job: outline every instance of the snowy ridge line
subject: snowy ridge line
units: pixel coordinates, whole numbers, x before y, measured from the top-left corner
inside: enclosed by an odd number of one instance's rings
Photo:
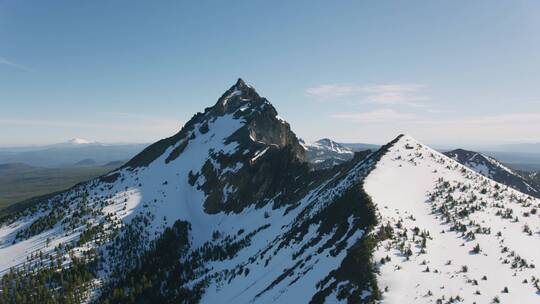
[[[538,301],[537,281],[538,275],[535,265],[540,259],[537,252],[528,251],[532,243],[540,244],[539,234],[540,228],[536,208],[540,207],[538,200],[489,179],[443,155],[418,143],[409,137],[404,137],[402,141],[395,145],[381,160],[366,180],[365,187],[377,205],[381,219],[375,234],[382,238],[374,255],[379,269],[379,285],[383,290],[382,303],[408,302],[421,303],[473,302],[480,303],[496,302],[513,303],[520,301],[527,303]],[[386,191],[391,186],[394,192]],[[514,221],[516,214],[519,222]]]

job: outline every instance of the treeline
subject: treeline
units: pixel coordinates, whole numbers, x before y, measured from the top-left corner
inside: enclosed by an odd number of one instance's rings
[[[12,269],[2,277],[1,282],[0,299],[0,303],[5,304],[56,303],[68,304],[75,303],[81,303],[86,297],[88,292],[92,286],[91,282],[96,276],[96,262],[95,255],[90,252],[85,254],[81,259],[71,255],[71,265],[67,268],[62,268],[63,260],[61,257],[54,259],[48,259],[40,255],[40,261],[33,265],[27,265],[16,270]]]
[[[194,276],[195,265],[190,262],[181,262],[190,248],[189,239],[190,223],[183,221],[176,221],[172,227],[166,228],[161,236],[151,244],[149,250],[140,257],[135,263],[136,267],[124,274],[120,269],[114,272],[115,277],[111,278],[111,283],[104,288],[99,303],[184,303],[196,302],[202,294],[202,289],[197,290],[197,286],[190,290],[182,287],[188,280]]]

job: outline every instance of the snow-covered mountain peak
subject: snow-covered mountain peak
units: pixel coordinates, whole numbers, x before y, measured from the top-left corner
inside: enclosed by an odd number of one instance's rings
[[[408,134],[399,134],[397,137],[397,142],[402,143],[407,143],[417,145],[427,146],[420,142],[412,136]]]
[[[534,283],[538,274],[535,266],[540,259],[539,253],[530,251],[532,243],[539,243],[538,232],[540,228],[537,211],[540,201],[491,180],[407,136],[401,136],[377,163],[375,168],[365,180],[365,189],[377,205],[380,218],[379,236],[383,236],[374,256],[379,268],[379,287],[384,290],[382,297],[385,303],[513,303],[518,302],[529,303],[538,302],[538,283]]]
[[[192,117],[177,134],[153,144],[129,161],[123,168],[131,171],[139,169],[150,172],[156,170],[168,170],[186,179],[189,184],[201,190],[207,196],[204,200],[205,211],[209,213],[225,212],[239,212],[248,206],[256,203],[260,199],[279,193],[291,177],[275,173],[271,163],[294,167],[301,166],[304,159],[304,150],[288,123],[279,118],[275,109],[268,100],[258,95],[255,90],[240,80],[225,92],[215,105]],[[256,171],[259,177],[253,180],[250,176]]]
[[[211,119],[217,116],[221,116],[229,114],[233,114],[234,119],[242,120],[247,127],[249,138],[251,141],[281,148],[288,146],[296,146],[292,148],[298,151],[298,156],[301,157],[301,147],[296,136],[292,132],[289,125],[284,119],[280,117],[272,104],[265,98],[260,96],[255,89],[255,88],[245,83],[242,79],[238,79],[238,81],[222,95],[214,106],[205,110],[204,116]]]
[[[71,138],[65,142],[57,144],[54,145],[59,146],[80,146],[95,145],[99,145],[100,143],[96,141],[93,141],[81,138]]]
[[[316,143],[324,145],[333,146],[331,145],[338,144],[336,143],[330,139],[328,138],[323,138],[318,140],[314,143]]]
[[[166,163],[178,157],[186,147],[194,144],[198,138],[210,138],[218,141],[222,144],[236,146],[233,152],[242,153],[247,156],[251,153],[260,152],[266,148],[273,149],[289,149],[299,161],[304,159],[304,150],[291,130],[289,124],[280,117],[271,103],[265,98],[260,96],[253,87],[247,85],[241,78],[221,96],[214,106],[205,109],[203,113],[198,113],[189,120],[178,133],[173,136],[160,141],[152,145],[128,162],[125,167],[135,168],[148,165],[164,153],[169,153]],[[212,153],[217,156],[220,151],[212,147]],[[215,138],[216,132],[220,134],[220,138]],[[167,149],[172,147],[173,152],[167,152]],[[200,142],[204,144],[208,142]]]
[[[79,138],[73,138],[67,141],[68,144],[81,145],[94,143],[96,143],[85,139]]]
[[[46,146],[43,146],[44,149],[55,148],[78,148],[94,146],[102,146],[101,142],[86,140],[88,139],[76,138],[72,138],[62,143],[58,143]]]
[[[318,146],[322,148],[324,148],[340,153],[349,154],[353,154],[352,150],[328,138],[323,138],[319,140],[318,140],[311,145],[316,146],[314,145]]]
[[[225,113],[231,113],[235,111],[240,108],[244,108],[244,111],[251,107],[259,107],[259,110],[264,110],[263,107],[270,105],[268,101],[260,96],[255,89],[255,88],[247,84],[240,78],[239,78],[236,83],[229,88],[218,100],[215,106],[214,105],[215,110],[224,112]]]
[[[324,138],[311,143],[307,143],[302,140],[301,143],[306,152],[306,160],[310,162],[314,169],[327,169],[350,160],[354,157],[354,152],[350,149],[328,138]]]

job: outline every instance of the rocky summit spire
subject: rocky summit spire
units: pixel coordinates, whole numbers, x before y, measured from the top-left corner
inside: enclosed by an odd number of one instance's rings
[[[298,142],[296,135],[290,130],[290,125],[278,116],[278,113],[272,104],[265,98],[260,96],[254,88],[246,83],[243,79],[239,78],[234,85],[227,90],[219,99],[215,106],[208,111],[215,115],[233,114],[237,118],[242,117],[245,122],[245,129],[247,132],[243,133],[244,139],[250,142],[254,141],[260,143],[281,148],[288,147],[294,152],[296,158],[304,160],[304,150]]]
[[[258,105],[262,103],[267,102],[266,99],[260,97],[254,88],[246,84],[243,79],[239,78],[236,83],[227,90],[218,100],[216,104],[216,108],[218,108],[220,112],[225,113],[230,113],[236,111],[239,107],[243,106],[248,103]]]
[[[242,78],[238,78],[238,79],[234,86],[237,88],[241,89],[242,88],[247,88],[248,86],[244,81]]]
[[[279,117],[277,111],[267,99],[259,95],[253,87],[246,84],[240,77],[218,100],[214,106],[206,108],[204,112],[195,114],[183,127],[177,134],[157,142],[148,147],[123,166],[133,168],[148,165],[164,153],[169,147],[178,145],[172,154],[167,157],[167,162],[171,161],[178,157],[183,149],[197,136],[215,130],[210,130],[217,119],[224,118],[241,122],[241,127],[226,138],[225,142],[237,141],[243,149],[250,149],[255,145],[263,145],[267,147],[290,150],[296,160],[304,161],[304,150],[298,142],[296,135],[292,132],[288,123]]]

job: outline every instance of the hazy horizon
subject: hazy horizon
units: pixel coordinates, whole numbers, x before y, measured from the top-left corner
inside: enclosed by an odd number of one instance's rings
[[[76,137],[102,142],[149,143],[174,134],[194,114],[212,105],[240,76],[269,99],[299,137],[309,141],[327,137],[339,142],[385,143],[401,133],[406,133],[427,144],[461,147],[540,142],[540,60],[537,55],[540,51],[540,3],[532,1],[463,1],[441,2],[399,1],[390,3],[346,1],[338,5],[324,1],[255,3],[243,1],[234,3],[193,3],[167,2],[157,6],[142,2],[131,2],[5,1],[0,4],[0,37],[3,42],[0,51],[0,147],[58,143]]]
[[[429,145],[433,148],[439,150],[468,149],[481,151],[504,152],[534,154],[540,149],[540,142],[522,143],[513,143],[499,143],[479,145],[469,144],[457,145],[447,144],[438,144],[424,143]],[[52,146],[65,144],[76,138],[72,138],[61,142],[54,142],[38,143],[6,145],[0,144],[0,149],[23,149],[27,148],[30,149],[35,148],[35,149],[51,147]],[[113,146],[116,145],[149,145],[161,139],[160,137],[154,141],[128,142],[127,141],[121,142],[104,142],[91,140],[85,138],[84,140],[92,141],[92,144],[100,144]],[[340,144],[367,144],[382,145],[388,142],[370,142],[348,141],[341,141]],[[529,151],[533,148],[534,152]],[[324,138],[319,138],[315,140],[323,139]]]

